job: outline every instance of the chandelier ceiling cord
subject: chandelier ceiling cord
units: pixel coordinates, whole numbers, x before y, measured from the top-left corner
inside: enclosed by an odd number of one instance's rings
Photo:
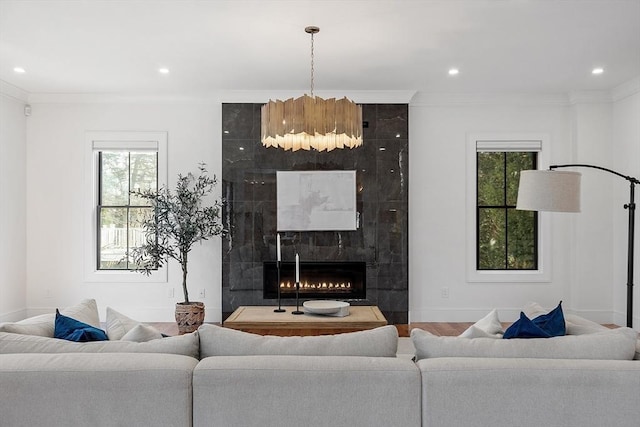
[[[262,144],[266,147],[272,147],[295,151],[301,149],[306,150],[331,151],[337,148],[355,148],[362,145],[362,108],[346,97],[336,100],[335,98],[325,99],[314,95],[314,34],[318,33],[320,29],[314,26],[309,26],[304,29],[311,37],[311,87],[310,96],[306,95],[295,99],[291,98],[284,101],[276,100],[271,100],[262,107],[261,118],[261,124]]]

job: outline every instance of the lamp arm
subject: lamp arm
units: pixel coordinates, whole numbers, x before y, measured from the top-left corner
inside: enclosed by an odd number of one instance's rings
[[[578,167],[582,167],[596,169],[600,170],[605,171],[618,176],[634,184],[640,184],[640,180],[636,178],[629,176],[623,174],[610,169],[604,167],[586,164],[564,164],[560,165],[552,165],[548,168],[551,170],[559,168]]]

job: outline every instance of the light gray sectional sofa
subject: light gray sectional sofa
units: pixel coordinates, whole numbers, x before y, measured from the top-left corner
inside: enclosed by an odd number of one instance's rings
[[[107,342],[71,343],[44,336],[19,334],[21,325],[0,325],[0,426],[239,426],[322,426],[533,427],[546,426],[591,427],[640,425],[640,362],[634,359],[638,335],[629,328],[588,330],[584,335],[530,340],[506,340],[487,338],[437,337],[420,330],[411,331],[417,361],[397,356],[398,336],[394,325],[350,334],[316,337],[264,337],[206,324],[195,333],[141,342],[115,340]],[[129,325],[119,335],[126,336],[137,326]]]
[[[0,332],[0,426],[154,426],[313,426],[421,426],[421,375],[415,363],[408,359],[395,357],[398,337],[394,326],[342,335],[317,337],[264,337],[211,325],[203,325],[196,333],[141,343],[107,342],[72,343],[46,337]],[[200,342],[200,358],[163,352],[189,353],[194,339]],[[146,351],[158,350],[162,353],[133,353],[142,345]],[[177,341],[185,346],[178,350]]]
[[[422,425],[432,427],[458,426],[537,427],[543,426],[566,427],[598,427],[613,426],[636,427],[640,425],[640,361],[507,358],[449,358],[424,359],[417,362],[422,378]]]
[[[190,357],[170,354],[129,353],[109,354],[92,354],[78,353],[42,354],[0,354],[0,426],[7,427],[66,426],[70,427],[109,426],[192,426],[192,393],[193,371],[199,360]]]

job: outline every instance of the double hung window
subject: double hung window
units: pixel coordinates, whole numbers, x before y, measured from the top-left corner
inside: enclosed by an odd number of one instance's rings
[[[520,171],[537,168],[537,151],[476,151],[477,169],[476,213],[477,225],[476,252],[477,256],[476,265],[477,270],[537,270],[538,235],[537,212],[516,210],[516,205]]]
[[[468,135],[467,226],[467,277],[470,282],[545,282],[550,280],[550,226],[537,212],[516,210],[520,171],[540,168],[540,164],[548,164],[548,150],[542,151],[549,138],[543,134],[519,134],[507,135],[499,134],[486,134]]]
[[[143,199],[135,196],[134,190],[149,190],[156,191],[158,186],[158,150],[136,150],[136,151],[105,149],[97,152],[98,170],[97,238],[97,270],[129,270],[136,267],[132,263],[130,253],[132,248],[139,246],[144,242],[145,236],[140,224],[143,220],[153,215],[153,208]]]
[[[148,190],[155,191],[166,183],[167,169],[167,132],[87,132],[87,155],[86,184],[87,198],[85,226],[85,277],[87,281],[154,282],[166,280],[166,270],[153,272],[149,277],[133,271],[136,266],[132,261],[131,250],[139,245],[146,237],[141,226],[142,220],[154,214],[152,206],[145,200],[135,195],[136,190]]]

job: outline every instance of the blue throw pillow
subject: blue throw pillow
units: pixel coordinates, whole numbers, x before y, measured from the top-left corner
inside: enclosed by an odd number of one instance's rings
[[[521,311],[519,320],[518,320],[508,327],[503,336],[504,339],[517,338],[548,338],[551,336],[531,320]]]
[[[562,336],[566,335],[566,328],[565,319],[563,313],[562,307],[561,306],[562,302],[561,300],[556,308],[547,314],[538,316],[531,321],[551,336]]]
[[[509,327],[505,332],[503,337],[504,339],[517,338],[549,338],[555,336],[561,336],[566,334],[566,327],[561,305],[561,301],[556,308],[547,314],[539,316],[531,320],[521,311],[520,318]]]
[[[71,341],[80,342],[109,340],[104,330],[102,330],[72,318],[60,314],[56,308],[56,314],[54,330],[54,337]]]

